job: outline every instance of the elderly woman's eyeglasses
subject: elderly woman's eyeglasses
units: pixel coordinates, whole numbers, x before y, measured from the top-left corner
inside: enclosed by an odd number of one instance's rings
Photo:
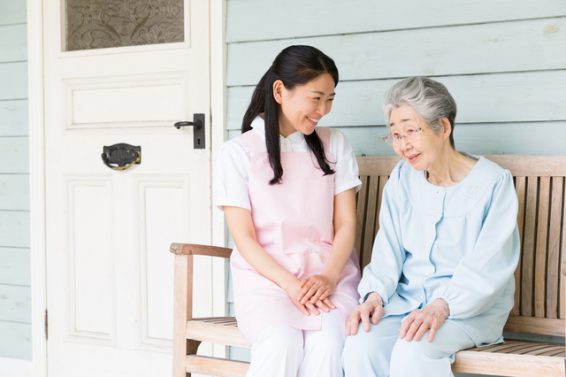
[[[383,142],[388,144],[397,145],[401,144],[403,140],[407,143],[413,143],[419,139],[422,132],[422,128],[408,128],[401,132],[396,132],[390,133],[382,137]]]

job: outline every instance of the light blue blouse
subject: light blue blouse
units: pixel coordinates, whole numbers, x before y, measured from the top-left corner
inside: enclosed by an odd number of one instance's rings
[[[436,186],[428,182],[423,172],[414,170],[408,163],[401,161],[396,165],[385,187],[379,218],[380,226],[373,248],[371,262],[365,267],[359,287],[360,298],[371,292],[378,292],[384,301],[386,316],[407,314],[438,298],[444,299],[449,305],[451,319],[464,328],[477,344],[495,342],[500,336],[509,312],[513,306],[514,284],[514,271],[518,262],[520,250],[517,222],[517,198],[511,173],[481,156],[466,178],[457,184],[447,187]]]

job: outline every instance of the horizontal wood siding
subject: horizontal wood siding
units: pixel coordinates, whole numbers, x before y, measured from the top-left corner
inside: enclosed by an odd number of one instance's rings
[[[28,146],[28,137],[0,137],[0,174],[17,174],[28,173],[29,169]]]
[[[27,98],[27,62],[13,62],[1,63],[0,61],[0,77],[2,81],[2,85],[0,85],[0,101],[9,100],[19,100]]]
[[[28,102],[24,98],[19,100],[0,100],[0,137],[7,136],[26,136],[28,133],[28,116],[27,112],[28,106]]]
[[[566,90],[566,69],[553,71],[516,73],[484,74],[440,77],[436,78],[448,87],[457,102],[459,113],[457,119],[458,124],[472,123],[560,121],[566,119]],[[369,80],[367,81],[350,81],[340,82],[336,89],[337,94],[332,112],[323,118],[323,124],[334,127],[365,126],[384,126],[385,122],[381,102],[385,92],[398,80]],[[254,88],[253,86],[237,86],[228,88],[228,108],[227,115],[229,127],[239,129],[242,115],[246,108]]]
[[[270,64],[277,52],[291,44],[309,44],[317,46],[334,58],[341,74],[341,79],[346,81],[403,77],[413,75],[442,76],[451,75],[559,69],[563,68],[566,57],[566,49],[562,48],[566,42],[566,17],[548,19],[432,28],[417,30],[398,30],[386,32],[353,34],[244,43],[229,44],[228,53],[230,61],[227,72],[227,82],[229,86],[238,85],[255,84]]]
[[[0,318],[5,321],[16,322],[22,322],[26,323],[30,322],[30,306],[31,302],[30,291],[30,287],[10,285],[0,285]]]
[[[30,253],[29,248],[22,247],[16,248],[0,247],[0,284],[23,286],[29,286],[31,281],[30,274]]]
[[[566,117],[566,90],[566,48],[566,3],[558,1],[496,1],[489,4],[467,0],[456,7],[450,1],[421,2],[414,0],[406,4],[385,4],[374,1],[314,1],[306,3],[252,0],[244,1],[229,0],[227,10],[227,127],[230,136],[236,135],[255,84],[278,52],[289,44],[311,44],[320,48],[334,58],[339,68],[341,80],[336,90],[337,94],[333,111],[322,120],[321,124],[342,129],[358,154],[393,154],[388,147],[380,144],[379,137],[386,132],[381,104],[385,91],[401,78],[412,75],[429,75],[446,84],[456,99],[459,109],[455,138],[459,148],[475,154],[498,153],[557,154],[566,152],[562,139]],[[279,22],[273,22],[272,14],[277,14]],[[293,20],[293,28],[288,27],[289,20]],[[315,21],[302,22],[303,18]]]
[[[27,174],[0,174],[0,210],[19,211],[29,211],[29,180]]]
[[[30,240],[29,184],[27,81],[26,0],[0,1],[0,194],[0,358],[8,358],[31,359],[31,331],[30,320],[31,316],[30,259],[29,238]]]
[[[455,25],[488,23],[539,18],[549,18],[565,15],[565,6],[563,0],[493,0],[489,1],[463,0],[456,2],[449,0],[435,0],[424,2],[420,0],[406,0],[398,2],[385,2],[378,0],[314,0],[310,1],[298,0],[227,0],[227,38],[228,43],[278,39],[297,37],[349,34],[435,27],[446,27]]]
[[[17,61],[24,61],[27,59],[26,42],[26,24],[15,24],[13,25],[0,26],[0,61],[4,62]]]
[[[386,155],[394,152],[379,140],[387,131],[382,110],[383,95],[398,79],[415,75],[431,76],[444,83],[455,97],[459,111],[454,135],[457,148],[473,154],[566,154],[566,16],[566,3],[562,0],[496,0],[485,2],[466,0],[455,2],[449,0],[386,2],[375,0],[288,0],[227,0],[227,56],[227,139],[238,135],[242,117],[255,85],[280,49],[292,44],[310,44],[323,50],[336,61],[340,74],[333,111],[321,121],[322,125],[339,128],[347,137],[358,155]]]
[[[6,321],[0,321],[0,350],[2,350],[2,357],[9,358],[26,359],[31,360],[31,327],[29,323],[14,322]]]
[[[0,3],[0,26],[5,25],[22,24],[26,24],[26,2],[23,0],[5,0]]]

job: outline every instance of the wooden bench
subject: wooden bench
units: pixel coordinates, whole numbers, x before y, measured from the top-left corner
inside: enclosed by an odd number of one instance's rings
[[[515,274],[516,285],[515,304],[506,326],[506,340],[503,344],[466,350],[458,352],[453,367],[453,371],[469,373],[527,377],[566,377],[566,366],[564,338],[566,329],[566,181],[566,156],[527,156],[495,155],[488,157],[513,173],[519,201],[518,223],[521,236],[521,260]],[[232,250],[226,248],[191,244],[171,244],[171,250],[175,255],[174,377],[184,377],[194,373],[218,376],[244,376],[249,364],[243,362],[196,355],[200,342],[242,347],[250,347],[249,342],[239,333],[234,317],[210,318],[192,318],[192,276],[194,255],[228,258]],[[370,260],[373,241],[379,227],[378,219],[382,190],[397,159],[393,157],[359,157],[360,175],[363,185],[357,197],[357,211],[358,225],[355,245],[360,257],[360,266],[365,266]],[[547,342],[519,339],[531,339],[532,335],[545,338]]]

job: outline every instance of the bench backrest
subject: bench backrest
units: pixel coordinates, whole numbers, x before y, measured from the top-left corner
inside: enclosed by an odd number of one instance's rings
[[[566,221],[566,181],[566,156],[491,155],[486,157],[512,172],[519,202],[518,223],[521,240],[521,259],[515,274],[516,287],[515,296],[515,304],[505,329],[511,332],[540,334],[565,337],[566,303]],[[379,227],[378,218],[383,188],[392,169],[399,159],[395,157],[371,157],[359,157],[360,175],[363,185],[357,196],[357,224],[356,247],[362,268],[370,261],[373,241]]]

